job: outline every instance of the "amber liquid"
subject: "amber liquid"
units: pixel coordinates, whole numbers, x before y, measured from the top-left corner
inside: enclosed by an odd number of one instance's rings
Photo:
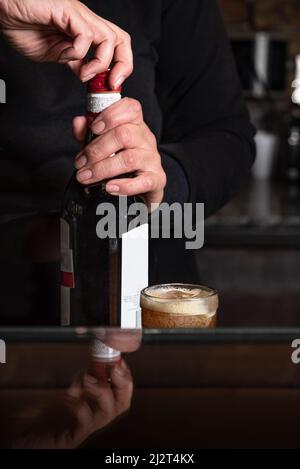
[[[160,329],[167,328],[200,328],[204,329],[207,328],[212,329],[216,327],[217,321],[217,313],[199,314],[176,314],[168,313],[164,312],[152,311],[148,309],[142,308],[142,324],[144,328],[156,328]]]

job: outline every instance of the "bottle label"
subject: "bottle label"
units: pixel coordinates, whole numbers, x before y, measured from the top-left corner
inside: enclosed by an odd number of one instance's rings
[[[112,92],[110,93],[92,93],[88,94],[88,101],[87,105],[88,113],[87,118],[88,116],[88,125],[90,126],[93,121],[97,115],[113,104],[117,102],[121,99],[121,93]]]
[[[70,239],[70,228],[68,223],[63,219],[61,219],[61,322],[63,326],[70,325],[70,289],[75,288],[74,267],[73,260],[73,252],[71,248]]]
[[[141,314],[140,305],[140,294],[142,290],[148,286],[148,252],[149,248],[148,223],[141,226],[122,235],[122,274],[121,297],[121,327],[130,329],[133,328],[139,328],[141,324],[140,318]]]

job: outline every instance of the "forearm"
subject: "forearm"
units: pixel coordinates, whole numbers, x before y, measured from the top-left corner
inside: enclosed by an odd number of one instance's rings
[[[182,168],[182,173],[185,175],[189,189],[189,196],[187,201],[194,203],[205,203],[205,216],[208,217],[229,201],[231,197],[237,193],[243,183],[249,176],[250,170],[254,160],[255,154],[255,147],[253,143],[242,137],[228,131],[215,130],[213,131],[203,132],[196,137],[175,143],[164,145],[165,150]],[[169,194],[176,194],[176,190],[169,188]],[[179,179],[180,186],[182,179]]]

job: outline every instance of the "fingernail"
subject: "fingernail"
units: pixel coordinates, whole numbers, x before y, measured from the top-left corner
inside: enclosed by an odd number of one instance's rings
[[[119,186],[113,185],[108,184],[106,187],[106,191],[111,194],[114,195],[118,195],[118,194],[120,190]]]
[[[115,90],[121,86],[125,80],[127,78],[124,76],[120,76],[115,82],[113,86],[113,87]]]
[[[77,173],[77,180],[80,182],[84,182],[92,178],[93,174],[92,175],[92,171],[88,170],[84,170],[84,171]]]
[[[103,121],[99,121],[101,122],[97,122],[93,124],[92,129],[94,132],[95,133],[100,133],[104,131],[106,126],[105,122]]]
[[[87,158],[83,155],[75,159],[75,163],[74,164],[75,168],[79,170],[80,169],[84,167],[87,163]]]

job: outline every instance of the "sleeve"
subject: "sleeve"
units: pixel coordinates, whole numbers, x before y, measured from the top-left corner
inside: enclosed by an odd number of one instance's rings
[[[216,0],[165,0],[162,17],[161,32],[159,47],[159,61],[157,69],[157,93],[163,116],[163,130],[159,148],[168,179],[166,199],[176,201],[204,202],[206,216],[211,215],[225,204],[238,190],[248,176],[255,157],[254,129],[250,123],[248,112],[244,103],[240,84],[226,32]]]

